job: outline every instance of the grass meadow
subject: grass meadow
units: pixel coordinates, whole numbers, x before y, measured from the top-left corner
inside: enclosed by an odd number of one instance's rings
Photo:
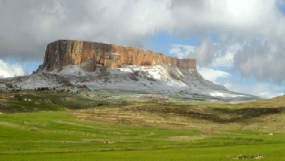
[[[57,98],[54,93],[50,96],[43,94],[28,94],[18,94],[16,99],[0,99],[1,104],[0,125],[0,161],[13,161],[17,160],[26,161],[40,160],[45,161],[58,160],[62,161],[105,160],[143,161],[156,160],[170,161],[179,160],[215,161],[234,160],[266,160],[270,161],[285,160],[285,125],[283,105],[284,97],[253,102],[233,104],[200,102],[165,103],[161,104],[140,102],[131,104],[113,104],[104,102],[99,105],[98,101],[73,95],[63,95]],[[33,101],[27,102],[21,101],[28,96]],[[61,103],[59,99],[65,100],[68,98],[72,101]],[[79,104],[68,105],[74,101]]]

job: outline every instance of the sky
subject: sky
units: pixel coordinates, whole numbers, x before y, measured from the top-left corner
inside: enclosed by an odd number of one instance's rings
[[[267,98],[285,94],[285,36],[285,0],[103,0],[24,0],[0,0],[0,78],[18,76],[32,73],[43,61],[46,45],[51,42],[61,39],[70,39],[91,41],[132,46],[156,51],[178,58],[197,58],[198,70],[206,79],[222,85],[232,91],[256,95]]]

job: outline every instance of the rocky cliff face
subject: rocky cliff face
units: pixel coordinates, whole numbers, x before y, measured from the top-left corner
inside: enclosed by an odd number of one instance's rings
[[[64,66],[71,65],[77,65],[86,70],[91,72],[96,70],[96,66],[104,66],[107,68],[120,68],[129,65],[148,66],[152,66],[161,64],[165,64],[174,66],[179,68],[183,68],[196,69],[196,59],[178,59],[154,52],[150,50],[145,50],[133,47],[122,46],[109,44],[71,40],[59,40],[48,44],[46,51],[43,65],[40,67],[40,71],[44,69],[49,71],[52,70],[57,69],[61,70]]]

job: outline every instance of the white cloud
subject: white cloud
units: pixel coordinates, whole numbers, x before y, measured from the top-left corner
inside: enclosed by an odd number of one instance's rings
[[[241,0],[237,1],[233,0],[172,0],[156,1],[148,0],[140,1],[126,0],[122,1],[110,0],[86,0],[82,1],[72,0],[52,0],[43,2],[30,0],[22,1],[15,0],[3,1],[0,2],[0,16],[1,30],[0,51],[2,56],[6,56],[17,55],[27,59],[38,59],[42,60],[46,44],[57,39],[78,39],[144,47],[148,37],[159,32],[166,32],[173,35],[187,37],[193,34],[201,36],[200,39],[205,39],[209,33],[214,32],[225,35],[226,39],[234,37],[243,38],[249,36],[268,36],[277,38],[285,42],[283,35],[285,34],[285,18],[275,5],[280,4],[280,0]],[[201,49],[202,53],[206,48]],[[204,46],[209,47],[209,44]]]
[[[171,45],[171,47],[169,51],[169,53],[176,57],[180,59],[193,58],[197,59],[198,65],[201,66],[222,67],[233,67],[234,63],[234,56],[241,50],[243,46],[238,43],[230,44],[229,43],[226,47],[220,48],[221,45],[218,43],[214,44],[209,40],[205,40],[207,41],[203,41],[200,45],[196,46],[179,44],[175,44]]]
[[[237,36],[260,35],[273,36],[281,38],[281,33],[285,34],[284,24],[285,26],[284,16],[279,11],[276,5],[276,0],[210,0],[212,1],[206,0],[197,1],[191,0],[183,0],[181,1],[172,1],[171,7],[173,19],[174,28],[179,30],[184,29],[188,31],[188,33],[193,33],[202,32],[202,34],[208,31],[216,31],[220,33],[225,33],[229,34],[233,36]],[[279,27],[283,25],[283,28]]]
[[[228,44],[224,47],[221,49],[217,49],[216,58],[213,60],[212,65],[212,66],[217,67],[233,67],[234,63],[234,57],[238,51],[242,49],[243,46],[238,43],[233,43],[235,44]]]
[[[24,59],[33,60],[42,60],[46,44],[59,39],[75,39],[109,43],[135,46],[143,48],[148,36],[160,31],[164,31],[171,25],[171,10],[169,10],[169,5],[170,1],[140,1],[126,0],[122,1],[110,0],[86,0],[82,1],[74,0],[64,0],[36,1],[32,0],[22,1],[15,0],[4,1],[0,1],[0,22],[1,26],[0,35],[0,52],[2,57],[15,55]]]
[[[184,59],[192,57],[193,58],[195,58],[195,48],[196,48],[195,46],[187,45],[177,44],[173,44],[172,46],[171,44],[171,49],[169,51],[170,54],[172,54],[176,57],[180,59]]]
[[[18,64],[10,64],[6,63],[2,60],[0,58],[0,78],[11,77],[24,75],[25,72],[24,71],[22,66]]]
[[[199,67],[197,68],[199,69],[197,69],[202,76],[207,80],[209,80],[215,83],[220,84],[220,81],[219,83],[218,79],[223,78],[223,79],[227,78],[231,76],[231,74],[224,71],[212,69],[211,68]]]
[[[213,60],[213,66],[220,67],[232,67],[234,61],[234,57],[235,53],[231,52],[228,52],[224,55],[222,55]]]
[[[207,39],[203,41],[202,42],[199,46],[195,46],[179,44],[174,44],[172,45],[170,51],[169,49],[169,53],[174,55],[175,56],[180,59],[190,58],[194,58],[197,59],[198,64],[202,66],[206,66],[210,64],[216,56],[215,53],[216,53],[214,45],[210,40]]]
[[[279,95],[282,95],[284,91],[282,91],[280,90],[280,86],[268,83],[261,83],[251,84],[241,85],[240,82],[233,82],[229,83],[226,83],[225,86],[227,88],[237,92],[250,94],[253,95],[259,96],[263,98],[270,98],[275,97]]]

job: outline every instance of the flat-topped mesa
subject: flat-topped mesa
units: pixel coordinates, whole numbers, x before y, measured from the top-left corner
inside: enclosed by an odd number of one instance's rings
[[[182,68],[196,69],[196,59],[178,59],[154,52],[150,50],[145,50],[133,47],[122,46],[118,45],[106,44],[93,42],[89,42],[73,40],[59,40],[48,44],[45,54],[44,62],[40,69],[52,70],[57,69],[61,70],[63,66],[70,65],[78,65],[87,71],[95,71],[97,66],[104,66],[107,68],[119,68],[123,67],[127,65],[150,66],[162,64],[172,65],[177,67]]]

